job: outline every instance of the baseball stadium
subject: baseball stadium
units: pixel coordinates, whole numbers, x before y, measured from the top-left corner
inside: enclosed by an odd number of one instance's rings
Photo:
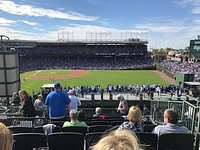
[[[67,145],[73,149],[77,136],[82,136],[79,142],[85,140],[87,144],[81,144],[74,148],[78,150],[87,149],[93,144],[97,142],[104,132],[112,132],[121,127],[126,120],[128,111],[124,113],[118,105],[128,105],[131,110],[133,106],[140,109],[143,117],[142,122],[144,125],[140,133],[135,132],[145,149],[156,149],[163,146],[162,142],[162,138],[158,140],[158,135],[154,133],[156,126],[162,125],[165,110],[172,110],[176,112],[179,117],[177,119],[177,125],[186,127],[188,134],[174,133],[168,137],[167,141],[175,143],[186,140],[184,147],[188,150],[198,149],[200,124],[199,109],[199,100],[200,74],[198,61],[199,57],[196,49],[200,43],[192,41],[187,55],[174,55],[169,59],[155,61],[152,56],[147,50],[148,44],[147,40],[136,38],[130,38],[118,40],[86,40],[78,41],[73,40],[52,42],[48,41],[34,41],[10,40],[8,36],[2,35],[1,40],[0,64],[1,78],[0,86],[1,88],[1,116],[0,120],[5,124],[12,133],[16,142],[14,146],[14,150],[23,149],[29,150],[45,147],[43,148],[57,149],[61,150],[66,148],[66,143],[59,138],[69,139],[72,143]],[[76,110],[67,108],[68,114],[64,118],[64,120],[51,118],[49,98],[51,94],[57,92],[57,90],[72,98],[71,94],[78,99],[80,104],[76,106]],[[70,122],[72,113],[81,112],[85,114],[82,120],[86,126],[84,127],[65,127],[66,121]],[[101,117],[92,117],[96,110],[101,110]],[[53,129],[47,136],[45,128],[47,126]],[[30,138],[30,142],[23,143],[24,138]],[[39,110],[36,102],[40,101],[40,108]],[[49,141],[49,145],[46,145],[46,139],[46,135]],[[23,102],[27,97],[30,101]],[[33,106],[33,110],[31,115],[31,106]],[[180,146],[177,149],[185,149]],[[24,92],[27,96],[23,97]],[[59,105],[59,109],[63,108]],[[73,134],[78,132],[78,135]]]

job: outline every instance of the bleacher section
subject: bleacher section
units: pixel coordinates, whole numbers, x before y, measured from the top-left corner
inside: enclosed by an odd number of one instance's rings
[[[22,46],[29,44],[24,41],[11,41],[5,44],[9,47],[14,47],[19,52],[20,60],[20,71],[23,72],[31,70],[42,69],[56,69],[60,68],[65,69],[107,69],[156,69],[150,57],[147,52],[147,43],[149,42],[143,41],[119,41],[111,42],[107,41],[103,42],[89,42],[85,41],[81,42],[53,42],[55,43],[47,42],[36,42],[28,43],[33,46]]]

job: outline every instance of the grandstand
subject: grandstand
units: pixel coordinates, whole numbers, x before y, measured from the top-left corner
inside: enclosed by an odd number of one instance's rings
[[[13,47],[19,52],[20,60],[20,71],[23,72],[30,70],[41,69],[56,69],[60,68],[71,69],[99,69],[103,70],[112,69],[118,69],[122,70],[129,69],[155,69],[155,68],[149,55],[148,57],[147,47],[148,41],[142,41],[139,39],[132,39],[127,40],[115,41],[108,40],[100,41],[70,41],[52,42],[30,41],[25,41],[13,40],[7,41],[6,45],[11,48]]]

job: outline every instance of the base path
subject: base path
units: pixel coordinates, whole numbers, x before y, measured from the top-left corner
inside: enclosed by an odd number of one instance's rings
[[[168,76],[164,73],[157,70],[153,70],[155,71],[151,71],[157,73],[159,76],[170,84],[175,84],[175,80]]]
[[[85,76],[88,74],[88,71],[84,70],[70,70],[68,71],[70,72],[65,75],[38,75],[39,72],[42,72],[42,70],[36,72],[35,73],[25,79],[34,79],[49,80],[63,79],[76,78],[77,78]]]

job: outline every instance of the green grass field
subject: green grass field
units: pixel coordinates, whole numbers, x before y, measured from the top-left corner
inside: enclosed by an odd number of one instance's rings
[[[161,78],[160,78],[158,74],[151,71],[145,70],[138,70],[134,71],[130,70],[116,71],[99,71],[91,70],[93,71],[88,71],[88,72],[87,76],[76,78],[64,79],[56,80],[50,79],[52,80],[45,80],[33,79],[35,80],[25,79],[35,73],[37,71],[33,71],[20,74],[21,82],[21,89],[26,89],[30,94],[34,91],[36,92],[40,91],[40,87],[44,84],[51,83],[59,82],[64,86],[68,86],[89,85],[102,85],[100,86],[105,87],[109,84],[115,85],[120,84],[122,85],[127,84],[135,84],[139,85],[148,84],[152,84],[169,85],[166,81]],[[36,74],[39,75],[63,75],[68,73],[68,71],[66,70],[46,70]]]

